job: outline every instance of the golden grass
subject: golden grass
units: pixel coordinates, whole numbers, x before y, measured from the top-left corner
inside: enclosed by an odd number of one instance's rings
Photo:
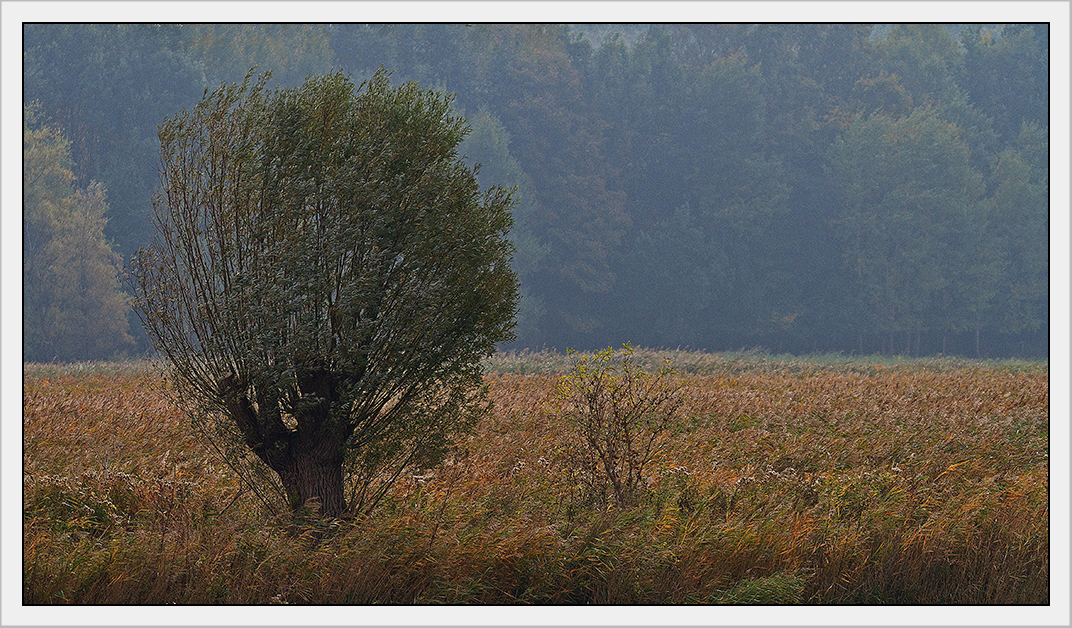
[[[319,526],[270,517],[191,433],[188,421],[168,403],[160,377],[146,366],[60,369],[27,365],[24,374],[24,603],[73,603],[737,603],[1045,604],[1049,601],[1048,440],[1048,373],[1045,365],[866,361],[789,362],[763,357],[678,355],[697,366],[680,378],[685,397],[683,425],[652,464],[644,497],[634,508],[603,510],[578,487],[569,470],[565,420],[555,411],[553,353],[520,367],[521,358],[486,375],[496,409],[441,467],[399,482],[374,517]]]

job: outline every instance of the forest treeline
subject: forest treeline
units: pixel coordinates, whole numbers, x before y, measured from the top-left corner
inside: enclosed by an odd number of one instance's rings
[[[94,359],[147,352],[147,343],[122,291],[120,262],[149,241],[150,198],[159,185],[157,125],[223,82],[241,81],[251,67],[272,72],[275,84],[297,86],[309,75],[341,69],[360,82],[384,66],[393,78],[451,92],[473,130],[460,149],[470,163],[481,163],[480,184],[518,185],[512,236],[522,295],[516,339],[509,347],[593,349],[628,341],[640,346],[718,350],[763,347],[773,351],[1042,356],[1048,355],[1048,25],[570,25],[93,25],[29,24],[24,27],[24,359],[38,361]]]

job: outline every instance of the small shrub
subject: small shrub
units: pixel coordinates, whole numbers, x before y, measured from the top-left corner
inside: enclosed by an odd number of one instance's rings
[[[574,362],[570,371],[558,380],[557,395],[568,420],[576,429],[572,436],[571,460],[580,480],[605,502],[610,498],[619,506],[632,502],[642,482],[644,469],[658,451],[666,435],[676,423],[681,402],[680,387],[670,380],[674,372],[667,360],[654,374],[645,371],[634,362],[632,347],[626,342],[619,353],[609,348],[590,355],[577,356],[576,352],[567,352]]]

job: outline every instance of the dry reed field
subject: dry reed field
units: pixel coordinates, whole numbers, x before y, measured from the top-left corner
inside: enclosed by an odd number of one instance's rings
[[[164,393],[165,379],[146,363],[24,367],[24,604],[431,604],[435,603],[982,604],[1045,604],[1049,602],[1048,365],[1041,363],[829,358],[793,360],[755,354],[637,353],[641,361],[673,360],[682,397],[680,419],[646,468],[640,497],[627,507],[597,501],[580,485],[570,457],[570,429],[555,393],[565,356],[547,353],[499,355],[486,368],[494,410],[443,465],[402,479],[373,516],[323,523],[270,515],[192,430]]]

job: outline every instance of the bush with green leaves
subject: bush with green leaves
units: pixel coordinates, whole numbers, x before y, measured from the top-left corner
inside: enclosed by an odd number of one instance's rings
[[[679,419],[678,412],[681,405],[680,384],[673,380],[674,371],[668,360],[652,374],[636,363],[632,346],[626,342],[619,351],[609,348],[584,356],[571,350],[568,354],[573,363],[568,373],[558,380],[557,397],[567,417],[576,429],[572,441],[571,460],[581,482],[605,503],[627,505],[635,501],[644,480],[643,472],[658,452],[664,439]]]
[[[219,87],[192,109],[166,120],[160,127],[162,192],[153,200],[156,235],[151,246],[138,252],[131,264],[139,314],[155,347],[170,361],[177,393],[218,448],[272,504],[272,490],[295,512],[313,502],[323,517],[371,508],[406,470],[434,465],[488,407],[480,363],[499,343],[511,339],[518,298],[509,240],[511,194],[497,185],[483,192],[455,149],[469,130],[464,119],[451,113],[451,97],[410,83],[392,89],[383,70],[358,88],[342,74],[309,78],[301,88],[267,91],[267,77]]]

